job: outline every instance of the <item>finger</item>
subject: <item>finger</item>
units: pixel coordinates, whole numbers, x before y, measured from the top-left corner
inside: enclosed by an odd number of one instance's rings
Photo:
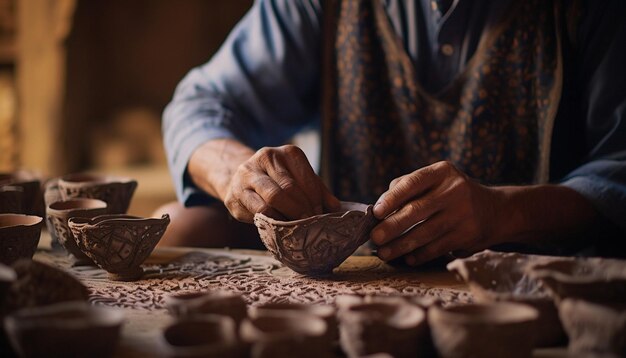
[[[407,175],[403,175],[401,176],[396,178],[391,181],[389,185],[389,189],[393,188],[400,180],[406,176]]]
[[[429,262],[444,255],[453,250],[464,249],[464,245],[465,241],[455,232],[452,231],[436,240],[434,240],[406,255],[405,261],[408,265],[415,266]]]
[[[314,171],[301,149],[295,146],[285,146],[284,149],[286,152],[288,160],[285,161],[286,168],[295,180],[299,188],[301,188],[304,194],[311,206],[313,212],[321,214],[323,211],[323,191],[322,189],[324,185],[319,177]]]
[[[246,222],[253,223],[254,214],[261,213],[269,217],[279,220],[283,220],[285,219],[283,215],[268,205],[258,193],[254,191],[249,189],[245,189],[241,194],[238,199],[241,206],[248,212],[244,214],[245,216]]]
[[[250,189],[256,192],[265,205],[280,213],[284,217],[292,220],[312,216],[311,212],[307,210],[306,206],[301,205],[289,195],[288,191],[284,189],[271,178],[265,175],[258,175],[250,184]],[[285,186],[288,180],[283,176],[281,180]],[[255,205],[262,205],[255,198]],[[293,194],[293,189],[290,190]]]
[[[423,246],[440,239],[449,233],[452,229],[450,225],[449,218],[445,215],[441,213],[435,215],[423,222],[418,224],[400,237],[379,248],[378,253],[379,257],[386,261],[394,259],[403,255],[408,254]]]

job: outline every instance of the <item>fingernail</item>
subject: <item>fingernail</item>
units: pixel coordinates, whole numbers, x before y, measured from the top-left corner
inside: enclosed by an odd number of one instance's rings
[[[381,259],[386,260],[391,254],[391,250],[388,248],[383,248],[378,250],[378,255]]]
[[[383,230],[379,229],[376,229],[372,231],[371,238],[374,243],[378,245],[380,245],[384,243],[384,238],[385,234]]]
[[[374,206],[373,211],[376,216],[382,215],[385,211],[385,205],[381,202],[377,202]]]
[[[408,265],[412,265],[411,266],[416,264],[416,262],[417,262],[415,257],[411,256],[407,256],[405,259],[405,261]]]

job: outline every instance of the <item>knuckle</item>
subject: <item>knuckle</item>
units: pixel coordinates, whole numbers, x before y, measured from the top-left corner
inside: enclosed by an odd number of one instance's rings
[[[298,147],[294,145],[285,145],[279,148],[287,155],[291,157],[299,157],[304,155],[303,151]]]

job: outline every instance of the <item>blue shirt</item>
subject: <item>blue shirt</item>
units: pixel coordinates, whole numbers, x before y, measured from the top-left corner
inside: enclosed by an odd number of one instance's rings
[[[214,200],[195,186],[190,179],[186,168],[191,155],[202,143],[219,138],[235,138],[254,148],[281,145],[304,127],[317,125],[320,116],[322,24],[324,10],[320,0],[258,0],[232,31],[220,49],[209,62],[190,71],[177,88],[173,99],[164,112],[163,129],[166,150],[178,197],[186,206],[201,205]],[[590,200],[597,209],[613,226],[626,232],[626,67],[626,3],[622,0],[589,1],[583,1],[583,17],[564,46],[564,88],[553,136],[551,160],[551,180],[574,189]],[[510,1],[470,1],[460,0],[444,1],[422,0],[386,0],[385,7],[390,21],[416,66],[421,84],[430,91],[436,92],[452,80],[464,67],[473,54],[483,31],[498,20]]]

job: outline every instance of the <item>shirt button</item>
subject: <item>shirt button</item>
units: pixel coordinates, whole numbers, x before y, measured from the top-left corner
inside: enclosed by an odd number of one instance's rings
[[[441,51],[444,55],[449,56],[453,55],[454,51],[454,49],[452,45],[448,44],[445,44],[441,46]]]

